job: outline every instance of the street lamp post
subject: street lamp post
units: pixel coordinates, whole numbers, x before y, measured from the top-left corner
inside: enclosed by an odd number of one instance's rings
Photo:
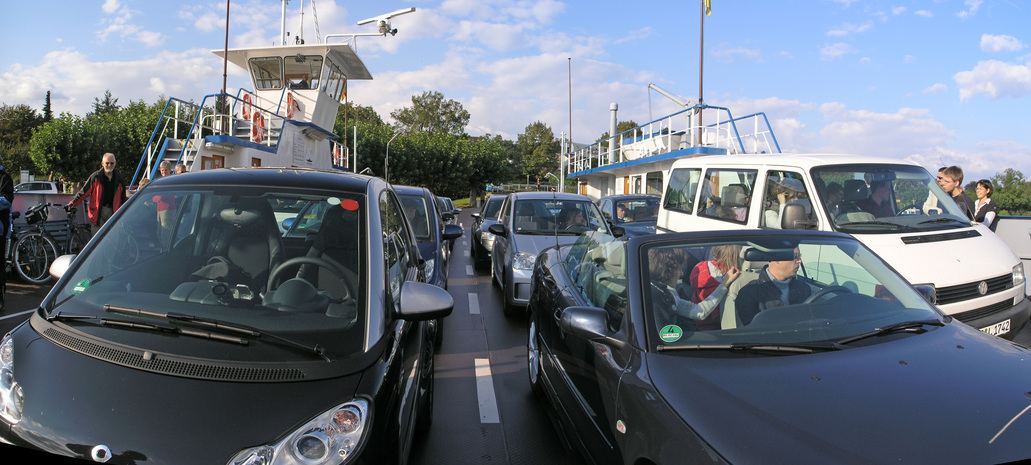
[[[388,141],[386,145],[386,154],[384,164],[384,173],[385,181],[389,183],[389,173],[388,169],[389,165],[389,148],[391,143],[397,136],[401,134],[402,131],[397,131]]]

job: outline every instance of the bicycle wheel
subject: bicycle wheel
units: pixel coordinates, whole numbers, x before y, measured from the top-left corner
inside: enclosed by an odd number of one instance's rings
[[[49,268],[58,255],[58,249],[53,240],[39,233],[32,233],[21,236],[14,245],[14,257],[15,269],[20,278],[27,282],[34,284],[42,284],[50,279]]]
[[[90,239],[90,237],[88,229],[76,227],[69,232],[68,243],[68,247],[65,253],[70,254],[75,254],[79,253]]]

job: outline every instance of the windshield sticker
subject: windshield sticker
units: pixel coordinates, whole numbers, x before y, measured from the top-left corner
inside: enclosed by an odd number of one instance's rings
[[[83,279],[76,284],[73,289],[73,292],[77,294],[82,292],[86,290],[90,286],[91,282],[89,279]]]
[[[682,337],[683,333],[681,328],[676,325],[667,325],[661,329],[660,334],[660,338],[665,342],[669,343],[678,341]]]
[[[348,199],[341,202],[341,206],[346,210],[351,211],[357,211],[359,208],[359,203],[354,200]]]

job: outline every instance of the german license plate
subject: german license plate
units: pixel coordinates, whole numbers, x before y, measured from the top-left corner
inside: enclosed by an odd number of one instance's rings
[[[1011,321],[1012,320],[1008,319],[1003,321],[980,329],[981,331],[994,336],[999,336],[1008,333],[1011,329]]]

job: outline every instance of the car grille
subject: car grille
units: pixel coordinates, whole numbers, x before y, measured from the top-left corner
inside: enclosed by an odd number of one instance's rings
[[[937,304],[942,305],[959,302],[983,296],[978,289],[980,281],[952,286],[936,288]],[[1012,279],[1012,275],[1008,274],[997,277],[984,280],[987,285],[987,292],[983,295],[989,295],[1004,291],[1013,287]]]
[[[969,323],[978,319],[1006,310],[1012,306],[1012,301],[1008,299],[1001,302],[980,308],[953,315],[954,318],[964,323]]]
[[[303,371],[296,369],[259,368],[198,362],[194,360],[188,361],[177,360],[166,356],[157,356],[145,357],[143,353],[99,344],[79,338],[65,332],[49,328],[43,332],[44,337],[57,344],[68,349],[87,356],[119,365],[151,372],[191,378],[224,381],[257,382],[290,381],[302,380],[306,377]]]

